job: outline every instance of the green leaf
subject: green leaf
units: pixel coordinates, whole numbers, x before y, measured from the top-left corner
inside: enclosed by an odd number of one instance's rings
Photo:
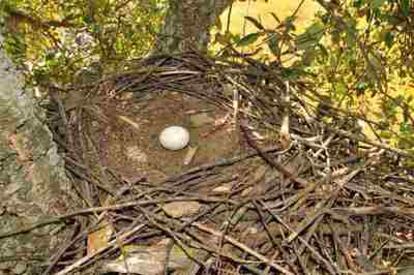
[[[253,43],[259,38],[261,34],[259,33],[251,33],[240,39],[240,40],[237,44],[237,46],[247,46]]]
[[[369,84],[363,81],[359,81],[356,85],[355,89],[360,92],[362,92],[366,90],[369,86]]]
[[[385,2],[385,0],[372,0],[370,3],[370,7],[373,9],[377,9],[381,7]]]
[[[348,89],[345,83],[341,82],[339,82],[334,85],[334,91],[340,95],[346,95],[348,90]]]
[[[402,13],[405,15],[403,16],[408,16],[410,12],[410,0],[401,0],[401,7]]]
[[[231,38],[232,42],[237,44],[241,39],[241,38],[240,34],[235,34],[231,36]]]
[[[302,56],[302,61],[303,65],[308,66],[310,66],[312,63],[317,57],[319,53],[320,52],[316,49],[318,48],[312,48],[310,49],[305,51],[303,55]]]
[[[279,38],[278,40],[278,36],[276,33],[272,33],[268,35],[267,40],[268,38],[267,44],[269,48],[273,55],[277,56],[278,58],[280,55],[280,48],[278,44]]]
[[[385,34],[384,39],[384,41],[387,47],[390,48],[393,46],[394,39],[394,35],[389,31]]]
[[[300,76],[304,75],[305,72],[303,70],[296,68],[281,68],[282,77],[287,80],[295,80],[299,78]]]
[[[317,22],[313,24],[308,28],[307,28],[305,32],[297,36],[295,43],[296,43],[296,47],[300,50],[303,50],[314,47],[320,40],[322,37],[324,33],[324,26],[321,22]]]
[[[357,8],[361,8],[365,1],[363,0],[354,0],[353,2],[353,6]]]
[[[407,135],[411,135],[414,134],[414,131],[410,123],[406,122],[401,122],[400,127],[400,133]]]
[[[82,21],[86,24],[90,24],[93,23],[93,19],[92,17],[88,15],[84,15],[82,19],[84,20]]]
[[[245,19],[250,22],[257,28],[260,30],[264,30],[265,29],[263,25],[257,20],[254,18],[249,16],[245,16]]]

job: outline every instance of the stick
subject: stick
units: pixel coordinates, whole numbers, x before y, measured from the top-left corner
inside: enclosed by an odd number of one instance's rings
[[[217,237],[222,238],[251,255],[276,269],[284,274],[293,275],[293,273],[281,266],[277,264],[270,260],[266,257],[250,248],[244,244],[236,240],[229,236],[224,235],[224,234],[213,229],[207,227],[197,222],[196,222],[192,224],[192,225],[205,232],[207,232]]]
[[[137,232],[145,226],[145,224],[140,224],[135,227],[129,231],[116,238],[110,242],[105,246],[101,248],[95,252],[80,259],[65,268],[54,275],[64,275],[80,267],[85,263],[104,252],[109,249],[115,246],[118,246],[121,242],[123,245],[123,241]]]

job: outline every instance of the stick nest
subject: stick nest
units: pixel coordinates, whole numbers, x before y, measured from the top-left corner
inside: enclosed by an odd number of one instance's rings
[[[73,187],[79,197],[79,209],[64,218],[74,226],[73,240],[61,247],[51,260],[49,269],[66,275],[78,270],[82,274],[110,271],[125,272],[151,274],[170,272],[185,274],[355,274],[359,273],[386,274],[407,269],[414,265],[413,225],[414,211],[413,171],[401,164],[411,156],[406,153],[369,140],[363,133],[355,117],[331,106],[308,83],[298,80],[287,80],[282,71],[257,63],[246,65],[215,60],[193,53],[176,56],[158,56],[132,62],[125,71],[105,78],[97,83],[75,88],[65,95],[54,93],[51,110],[51,127],[65,157],[67,169],[74,182]],[[171,93],[204,102],[216,111],[228,114],[224,124],[233,132],[231,154],[190,165],[158,177],[145,175],[145,168],[123,174],[120,169],[129,164],[120,159],[119,170],[105,162],[102,154],[115,154],[96,140],[93,128],[109,122],[104,106],[115,109],[127,106],[145,106],[146,102]],[[116,127],[99,134],[104,138],[110,135],[127,136],[132,134],[118,132]],[[140,259],[144,265],[136,267],[133,259]],[[126,120],[129,128],[135,123]],[[165,110],[172,106],[161,106]]]

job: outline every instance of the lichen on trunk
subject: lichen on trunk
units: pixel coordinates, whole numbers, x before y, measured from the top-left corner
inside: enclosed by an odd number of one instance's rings
[[[0,121],[1,125],[0,140],[0,235],[19,229],[53,215],[66,212],[68,208],[68,201],[65,197],[69,192],[69,181],[66,176],[62,158],[58,155],[56,146],[53,141],[51,133],[43,120],[41,110],[37,105],[29,90],[24,88],[24,82],[20,72],[15,69],[5,54],[2,47],[3,38],[0,33]],[[0,274],[11,272],[18,273],[36,274],[30,269],[41,264],[32,261],[47,259],[61,235],[54,235],[49,232],[57,227],[49,226],[27,233],[0,239]]]

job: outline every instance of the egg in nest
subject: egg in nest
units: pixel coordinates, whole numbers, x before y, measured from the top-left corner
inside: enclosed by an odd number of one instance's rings
[[[164,129],[163,129],[161,133],[160,132],[159,140],[162,146],[166,149],[175,151],[178,150],[185,148],[188,144],[190,140],[190,135],[188,130],[183,127],[179,126],[170,126]]]

